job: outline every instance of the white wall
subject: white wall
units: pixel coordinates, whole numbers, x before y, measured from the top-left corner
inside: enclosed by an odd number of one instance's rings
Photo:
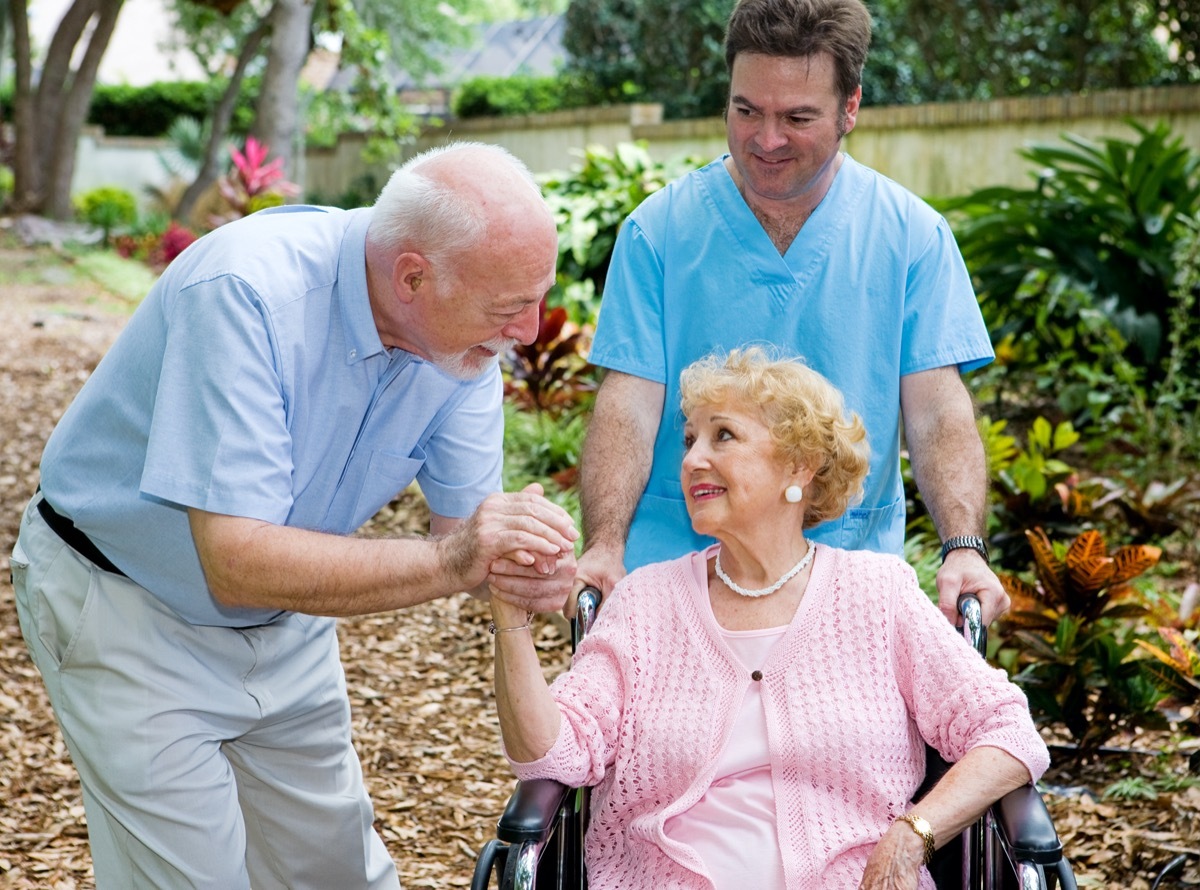
[[[158,153],[170,146],[166,140],[136,137],[106,137],[99,127],[86,127],[80,137],[71,191],[73,195],[103,186],[119,186],[133,193],[141,208],[145,209],[152,205],[147,187],[163,188],[172,180],[166,169],[158,160]]]

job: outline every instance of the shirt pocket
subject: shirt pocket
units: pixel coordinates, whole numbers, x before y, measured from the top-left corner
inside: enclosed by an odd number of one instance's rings
[[[426,461],[426,453],[419,447],[415,447],[410,454],[404,455],[383,451],[372,452],[368,461],[363,462],[365,467],[357,487],[357,498],[350,518],[348,532],[359,528],[412,483]]]
[[[900,555],[903,551],[906,512],[904,499],[899,499],[880,507],[856,507],[847,510],[842,516],[824,523],[805,533],[812,539],[833,547],[851,550],[862,549]]]

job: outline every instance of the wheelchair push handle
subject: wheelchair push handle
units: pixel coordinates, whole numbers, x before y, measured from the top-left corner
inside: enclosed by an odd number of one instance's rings
[[[958,627],[969,644],[982,654],[986,654],[986,626],[983,622],[982,615],[982,608],[978,597],[972,592],[961,594],[956,605],[959,617]]]
[[[583,588],[578,595],[576,611],[576,617],[572,625],[573,631],[572,645],[577,645],[590,631],[595,620],[602,597],[601,591],[595,587],[590,585]]]

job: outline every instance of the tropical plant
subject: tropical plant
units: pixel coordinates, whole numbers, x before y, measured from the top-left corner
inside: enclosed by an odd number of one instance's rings
[[[1006,433],[1007,421],[981,416],[979,425],[987,459],[994,508],[989,514],[989,534],[995,561],[1012,569],[1030,558],[1026,536],[1027,530],[1036,527],[1048,527],[1058,532],[1078,533],[1076,484],[1078,480],[1073,467],[1061,459],[1061,454],[1076,444],[1080,437],[1069,422],[1054,424],[1039,415],[1027,431],[1024,447],[1019,446],[1016,438]]]
[[[1027,433],[1027,444],[1025,450],[1017,450],[1012,459],[998,469],[998,477],[1013,495],[1022,494],[1035,501],[1045,496],[1056,481],[1066,478],[1073,472],[1072,467],[1055,456],[1073,445],[1081,438],[1068,421],[1053,425],[1044,417],[1037,417]]]
[[[205,147],[208,137],[206,123],[194,117],[185,115],[176,118],[169,127],[166,134],[170,146],[159,153],[159,160],[166,172],[171,176],[190,180],[196,176],[203,161]]]
[[[1081,753],[1093,750],[1123,729],[1135,726],[1159,726],[1163,718],[1154,708],[1163,695],[1145,671],[1144,661],[1129,658],[1138,646],[1133,638],[1134,620],[1147,614],[1147,607],[1130,582],[1158,562],[1162,550],[1149,545],[1124,546],[1109,554],[1103,536],[1095,529],[1084,532],[1062,548],[1056,548],[1041,528],[1026,532],[1035,558],[1035,579],[1032,583],[1010,574],[1001,574],[1001,580],[1012,601],[1012,608],[995,628],[1003,648],[1017,649],[1015,679],[1026,691],[1034,716],[1066,727]]]
[[[117,253],[123,257],[141,261],[159,273],[198,237],[195,232],[163,214],[147,214],[129,231],[113,237],[112,244]]]
[[[629,214],[647,197],[683,173],[698,166],[700,162],[694,158],[683,158],[673,162],[659,163],[652,160],[644,142],[619,144],[612,150],[594,146],[587,149],[580,164],[567,173],[553,174],[542,178],[543,192],[556,218],[559,235],[558,283],[551,297],[552,304],[567,306],[574,321],[584,323],[593,321],[619,228]]]
[[[152,265],[163,267],[169,265],[172,261],[198,238],[196,233],[172,219],[163,233],[151,258]]]
[[[569,322],[567,310],[560,306],[549,310],[543,298],[537,336],[531,344],[516,344],[506,359],[505,395],[508,400],[522,409],[549,412],[553,414],[576,413],[589,403],[597,387],[596,370],[588,364],[582,353],[586,331]]]
[[[229,150],[234,170],[217,181],[219,190],[233,212],[211,220],[215,226],[266,208],[283,204],[286,198],[299,194],[299,187],[284,178],[281,158],[265,161],[270,153],[270,147],[249,136],[246,140],[244,153],[231,145]]]
[[[1170,289],[1175,273],[1174,245],[1184,231],[1184,220],[1200,211],[1200,157],[1162,122],[1152,128],[1130,121],[1139,138],[1133,142],[1110,137],[1098,143],[1068,133],[1063,137],[1068,146],[1034,145],[1020,153],[1034,165],[1038,182],[1032,190],[996,186],[938,204],[951,218],[967,264],[976,279],[990,327],[998,339],[1027,331],[1054,295],[1053,286],[1064,280],[1084,290],[1124,337],[1154,368],[1159,368],[1172,305]]]
[[[1190,639],[1184,631],[1173,627],[1159,627],[1156,632],[1168,648],[1165,650],[1147,641],[1138,640],[1137,645],[1154,658],[1146,667],[1147,674],[1165,697],[1159,706],[1172,709],[1181,714],[1186,706],[1189,710],[1189,722],[1194,730],[1200,728],[1200,653],[1197,649],[1194,636]]]

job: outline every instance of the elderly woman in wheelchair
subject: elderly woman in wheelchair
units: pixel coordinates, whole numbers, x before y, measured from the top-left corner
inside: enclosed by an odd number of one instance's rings
[[[505,753],[519,779],[550,778],[575,786],[594,786],[585,852],[591,890],[647,888],[933,888],[926,866],[934,848],[955,836],[1005,793],[1039,777],[1048,765],[1048,751],[1034,728],[1023,693],[975,653],[923,593],[911,568],[894,556],[840,550],[806,541],[803,529],[841,514],[859,490],[867,468],[865,433],[858,417],[847,416],[838,390],[798,360],[779,360],[751,348],[703,360],[685,370],[682,382],[685,445],[681,481],[693,527],[719,541],[707,550],[631,572],[606,601],[593,631],[579,646],[572,668],[547,687],[523,612],[493,595],[493,617],[497,632],[495,683]],[[924,777],[926,741],[954,765],[927,795],[911,802]]]

